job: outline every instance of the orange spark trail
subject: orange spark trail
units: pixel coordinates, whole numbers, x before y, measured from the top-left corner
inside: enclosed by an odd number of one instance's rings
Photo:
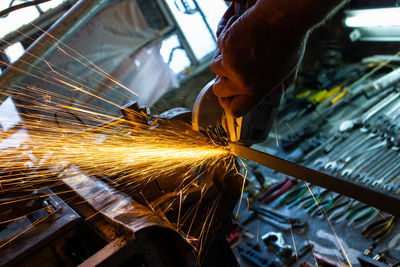
[[[115,78],[103,70],[91,61],[64,43],[60,40],[59,40],[48,32],[33,24],[33,23],[29,23],[41,31],[45,34],[49,36],[53,39],[58,43],[62,44],[70,50],[75,53],[80,57],[85,59],[91,65],[96,69],[92,68],[78,59],[69,54],[58,46],[60,50],[61,51],[69,56],[84,66],[98,74],[99,74],[108,79],[119,86],[128,91],[138,96],[139,95],[128,88],[128,87],[124,85]],[[98,71],[94,70],[97,69]]]
[[[274,126],[275,132],[276,146],[279,147],[278,133],[277,130],[277,122],[278,121],[274,120]]]
[[[247,177],[247,169],[246,165],[242,159],[238,158],[238,159],[243,167],[244,171],[244,174],[242,174],[238,171],[236,172],[242,175],[243,178],[241,192],[238,206],[237,211],[235,217],[237,220],[239,213],[242,202],[243,195]]]
[[[8,132],[0,132],[0,140],[7,140],[10,136],[17,140],[24,140],[20,145],[3,149],[0,155],[0,193],[31,192],[38,189],[51,187],[61,183],[59,175],[70,166],[77,166],[88,175],[101,174],[121,186],[118,190],[137,191],[153,181],[158,182],[173,177],[174,192],[170,193],[171,198],[177,194],[179,198],[179,213],[177,222],[172,222],[190,243],[197,242],[201,244],[197,249],[200,255],[216,215],[218,200],[210,207],[199,236],[190,236],[193,224],[210,184],[199,184],[198,178],[219,168],[227,172],[236,170],[235,160],[229,149],[211,144],[203,134],[192,131],[190,125],[179,126],[161,119],[156,119],[152,122],[142,123],[150,118],[139,112],[133,112],[139,121],[127,121],[103,107],[99,107],[97,102],[121,109],[120,105],[105,97],[104,90],[124,96],[128,103],[132,94],[137,95],[133,90],[127,87],[83,56],[38,27],[34,26],[54,39],[59,52],[77,62],[91,71],[102,76],[105,80],[94,78],[89,81],[58,67],[39,55],[27,54],[41,64],[36,65],[21,60],[25,68],[17,68],[5,62],[0,62],[22,77],[21,81],[3,88],[3,96],[11,97],[20,111],[22,121]],[[163,214],[175,208],[174,201],[166,203],[148,201],[144,198],[149,209],[156,213]],[[200,190],[200,200],[188,211],[183,210],[183,204],[191,190]],[[78,95],[97,100],[96,104],[89,104],[79,99],[75,99]],[[30,199],[35,197],[27,197],[0,204],[2,206]],[[79,188],[69,191],[57,192],[57,195],[84,190],[88,188]],[[30,229],[32,225],[5,243],[7,244]],[[180,226],[189,222],[189,230],[184,232]],[[98,88],[91,88],[98,82],[102,87],[99,93]],[[113,122],[106,126],[93,128],[109,121]],[[109,84],[116,85],[125,91],[121,92]],[[58,90],[49,90],[43,83]],[[52,196],[56,194],[47,194],[40,197]],[[99,211],[86,219],[97,215]]]
[[[47,216],[43,218],[32,223],[32,224],[12,238],[0,245],[0,248],[2,248],[20,236],[24,233],[26,232],[33,227],[40,223],[44,221],[52,215],[53,214],[48,214]]]
[[[293,135],[296,135],[295,131],[293,129],[286,120],[285,124],[289,129]]]
[[[292,227],[291,222],[289,219],[290,230],[291,236],[292,238],[294,251],[296,256],[296,260],[297,262],[299,258],[296,245],[295,241]]]

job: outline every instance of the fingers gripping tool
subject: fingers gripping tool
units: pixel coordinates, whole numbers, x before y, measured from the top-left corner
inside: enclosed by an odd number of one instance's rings
[[[270,130],[276,115],[278,107],[282,98],[283,90],[276,89],[264,98],[253,110],[241,117],[236,118],[224,111],[220,105],[217,97],[213,91],[213,87],[214,81],[210,81],[201,91],[197,97],[194,106],[192,116],[192,121],[193,129],[198,131],[202,129],[205,130],[211,126],[221,125],[227,134],[230,142],[248,146],[265,141],[268,136]],[[233,2],[237,14],[240,15],[244,13],[248,5],[247,0],[238,0]]]

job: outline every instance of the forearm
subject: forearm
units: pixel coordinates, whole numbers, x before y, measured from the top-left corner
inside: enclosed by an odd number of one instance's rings
[[[294,33],[304,34],[322,22],[342,6],[350,0],[258,0],[255,7],[255,11],[260,14],[260,18],[268,25],[277,26],[283,30],[288,30]]]

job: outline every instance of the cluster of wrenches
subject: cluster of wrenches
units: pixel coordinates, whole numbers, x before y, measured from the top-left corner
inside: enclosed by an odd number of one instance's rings
[[[309,162],[311,167],[344,178],[383,190],[391,193],[400,194],[400,180],[398,177],[400,173],[400,93],[395,91],[382,99],[366,112],[360,118],[342,123],[340,131],[316,149],[323,155]]]

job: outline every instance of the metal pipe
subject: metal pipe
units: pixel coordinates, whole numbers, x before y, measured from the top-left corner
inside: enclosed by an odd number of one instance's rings
[[[322,173],[277,157],[243,146],[231,143],[230,148],[235,155],[248,159],[279,172],[327,189],[338,193],[361,201],[383,211],[387,212],[396,216],[400,216],[400,196],[370,187],[337,177]]]
[[[49,58],[58,48],[57,43],[66,41],[81,27],[88,22],[91,18],[108,4],[112,1],[108,0],[99,0],[95,1],[91,0],[79,0],[76,4],[59,19],[47,30],[48,34],[44,33],[27,49],[25,54],[18,60],[4,71],[0,77],[0,102],[4,101],[6,97],[7,87],[11,84],[17,83],[21,81],[24,75],[23,75],[15,69],[22,69],[27,72],[31,71],[33,67],[40,63],[44,57],[44,59]],[[34,55],[39,58],[36,58],[30,55]],[[56,42],[54,38],[59,41]]]
[[[47,28],[53,24],[56,21],[67,11],[74,5],[76,1],[69,0],[64,2],[58,6],[46,12],[32,22],[35,25],[43,29]],[[25,36],[31,36],[39,31],[36,27],[31,24],[25,24],[16,30],[9,33],[0,39],[0,50],[4,50],[11,43],[12,44],[29,38]],[[23,36],[21,32],[25,34]]]

